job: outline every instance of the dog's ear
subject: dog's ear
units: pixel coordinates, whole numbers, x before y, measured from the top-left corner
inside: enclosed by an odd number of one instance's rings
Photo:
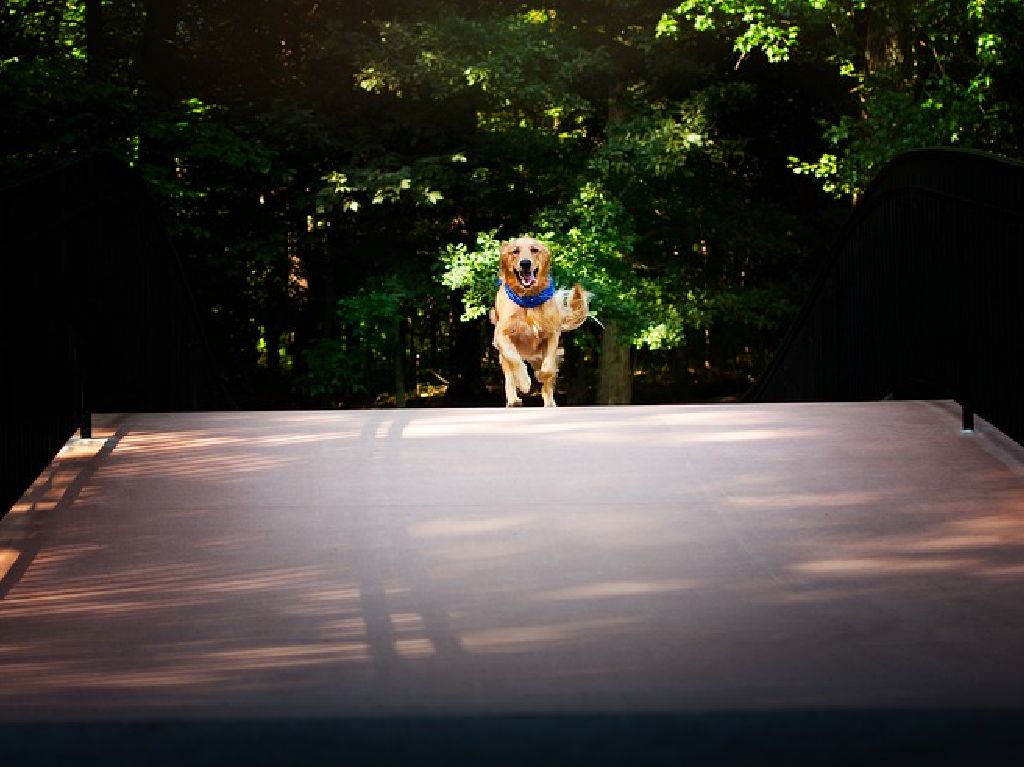
[[[513,242],[506,242],[501,244],[500,249],[499,277],[501,281],[508,285],[514,284],[514,278],[508,257],[511,253],[514,247]]]
[[[538,281],[541,286],[545,286],[551,273],[551,252],[547,245],[539,241],[535,241],[539,248],[541,257],[539,260],[539,268]]]

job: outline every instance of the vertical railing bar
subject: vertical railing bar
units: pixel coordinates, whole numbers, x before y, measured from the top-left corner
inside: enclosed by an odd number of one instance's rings
[[[973,408],[966,404],[961,403],[962,426],[961,431],[965,433],[972,433],[975,429],[975,414]]]

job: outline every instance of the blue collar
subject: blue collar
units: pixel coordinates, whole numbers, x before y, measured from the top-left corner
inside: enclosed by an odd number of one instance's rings
[[[507,283],[503,283],[506,294],[511,300],[519,306],[525,308],[535,308],[540,306],[549,300],[554,296],[555,290],[554,280],[549,276],[548,284],[540,293],[533,295],[520,295],[513,291]]]

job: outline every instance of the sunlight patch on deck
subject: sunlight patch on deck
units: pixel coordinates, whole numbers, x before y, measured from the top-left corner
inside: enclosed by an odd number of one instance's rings
[[[466,537],[499,532],[522,527],[534,521],[534,517],[527,515],[508,515],[499,517],[477,518],[458,517],[454,516],[435,519],[410,526],[408,531],[411,536],[419,538]]]
[[[655,581],[610,581],[585,584],[538,593],[529,597],[529,601],[566,601],[652,595],[692,590],[698,586],[699,582],[693,579],[667,579]]]
[[[875,492],[853,491],[839,491],[827,493],[793,493],[757,496],[744,496],[728,495],[727,502],[732,506],[749,510],[787,510],[797,508],[843,507],[867,505],[877,503],[885,498],[882,494]]]
[[[500,627],[463,631],[459,637],[460,644],[468,652],[478,654],[493,654],[525,652],[547,646],[573,641],[577,638],[595,633],[605,633],[624,629],[639,623],[638,619],[626,617],[609,617],[589,620],[533,625]]]
[[[795,564],[788,569],[792,572],[811,575],[822,575],[851,576],[942,572],[971,569],[979,561],[973,558],[918,558],[878,557],[876,558],[824,559]]]
[[[13,549],[0,549],[0,581],[4,578],[20,556],[20,551]]]

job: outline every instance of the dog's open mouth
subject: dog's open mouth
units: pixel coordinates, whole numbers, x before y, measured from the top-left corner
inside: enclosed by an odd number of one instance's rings
[[[539,271],[539,268],[536,268],[531,271],[526,271],[514,270],[519,282],[524,289],[528,289],[532,287],[536,284]]]

